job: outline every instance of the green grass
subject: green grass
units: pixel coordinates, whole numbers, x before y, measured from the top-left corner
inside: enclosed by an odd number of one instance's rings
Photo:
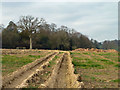
[[[60,57],[56,55],[50,62],[49,60],[49,64],[48,67],[51,67],[56,64],[55,60]]]
[[[93,77],[90,77],[90,79],[95,80],[97,78]]]
[[[63,52],[59,52],[59,54],[65,53]]]
[[[120,64],[116,64],[116,65],[113,66],[119,68],[120,68]]]
[[[91,55],[90,54],[89,52],[83,52],[83,54],[87,55]]]
[[[103,62],[106,64],[110,65],[115,64],[111,61],[106,59],[99,58],[97,58],[95,59]]]
[[[78,66],[78,67],[86,69],[90,68],[103,69],[104,67],[102,65],[95,63],[90,64],[92,63],[81,63],[74,61],[72,61],[72,63],[74,66]]]
[[[41,57],[40,55],[36,56],[38,55],[32,55],[24,56],[20,57],[15,55],[3,55],[2,60],[2,67],[3,71],[2,69],[3,75],[6,74],[10,73],[14,71],[20,67],[22,67],[22,66],[32,62],[33,61]]]
[[[102,75],[102,73],[100,72],[96,72],[93,74],[98,75]]]
[[[40,55],[29,55],[28,57],[40,58],[42,56]]]
[[[87,83],[87,82],[91,81],[89,82],[94,82],[94,86],[95,84],[96,88],[100,86],[98,86],[99,83],[102,85],[99,87],[105,88],[106,88],[106,86],[110,88],[112,84],[110,83],[114,83],[113,85],[117,86],[116,87],[118,86],[114,84],[119,82],[120,82],[120,80],[119,79],[115,79],[115,77],[113,77],[113,76],[118,73],[114,73],[112,77],[111,75],[111,69],[113,73],[115,71],[113,70],[118,70],[118,67],[120,67],[120,66],[118,63],[117,65],[118,59],[118,55],[117,53],[109,52],[91,52],[87,51],[89,52],[81,52],[79,53],[81,54],[77,54],[80,52],[78,52],[71,53],[72,59],[73,57],[72,62],[75,68],[74,74],[75,73],[82,75],[80,76],[83,77],[83,81]],[[107,77],[111,78],[111,81],[110,82],[106,82],[106,78],[107,80],[106,76]],[[76,71],[79,70],[77,71],[81,70],[80,73]],[[109,69],[108,70],[108,71],[105,70]],[[103,84],[101,84],[102,83],[103,81]],[[115,68],[116,66],[117,68]],[[120,63],[120,60],[119,61]],[[104,78],[101,78],[102,77]]]
[[[74,69],[74,74],[78,74],[76,67]]]
[[[111,80],[111,82],[119,82],[120,84],[120,79],[114,79],[116,80]]]

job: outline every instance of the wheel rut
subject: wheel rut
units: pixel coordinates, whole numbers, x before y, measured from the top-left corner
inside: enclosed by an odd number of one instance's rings
[[[3,79],[3,83],[2,88],[16,88],[18,86],[28,77],[35,71],[37,70],[35,69],[37,69],[43,64],[48,61],[50,61],[48,60],[54,58],[56,54],[57,54],[59,53],[55,52],[51,54],[50,54],[43,58],[39,60],[35,61],[31,64],[25,65],[29,67],[27,68],[26,66],[27,69],[24,70],[25,67],[21,68],[19,71],[15,72],[15,73],[15,74],[13,73],[14,74]],[[16,72],[17,73],[19,74],[16,74]]]
[[[44,88],[81,88],[83,85],[83,83],[78,81],[77,79],[78,77],[79,76],[74,74],[74,70],[71,58],[70,57],[70,53],[69,52],[65,52],[61,60],[56,67],[53,74],[51,79],[49,81],[48,79],[47,85],[46,83]]]

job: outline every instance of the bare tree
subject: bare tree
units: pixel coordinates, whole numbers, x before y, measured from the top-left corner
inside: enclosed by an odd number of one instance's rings
[[[31,16],[21,16],[19,22],[18,23],[18,27],[20,31],[26,30],[26,32],[27,30],[29,35],[30,41],[30,49],[32,49],[32,34],[35,33],[36,33],[36,31],[41,22],[37,19],[39,18],[35,18]]]

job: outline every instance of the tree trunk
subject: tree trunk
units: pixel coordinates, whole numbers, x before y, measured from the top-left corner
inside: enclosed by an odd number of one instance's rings
[[[32,37],[30,37],[30,49],[32,49]]]

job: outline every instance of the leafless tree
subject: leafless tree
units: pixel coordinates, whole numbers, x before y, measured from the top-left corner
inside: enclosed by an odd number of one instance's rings
[[[27,32],[28,30],[30,41],[30,49],[32,49],[32,34],[35,33],[36,33],[36,31],[41,22],[38,20],[39,19],[34,17],[27,15],[29,16],[21,16],[19,22],[18,23],[18,27],[20,31],[26,30]]]

